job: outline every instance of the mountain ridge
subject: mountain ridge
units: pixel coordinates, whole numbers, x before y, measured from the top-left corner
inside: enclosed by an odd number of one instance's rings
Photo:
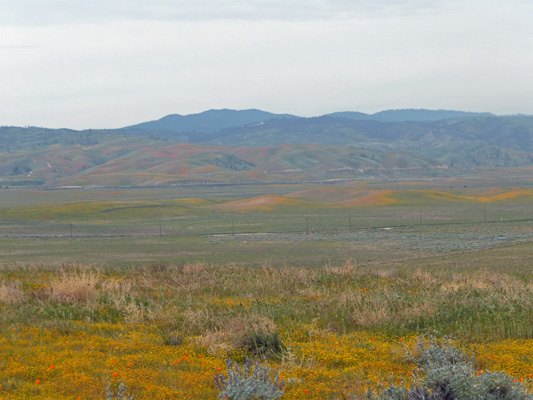
[[[492,113],[481,113],[447,110],[407,109],[386,110],[371,114],[367,114],[355,111],[336,112],[315,117],[302,117],[290,114],[277,114],[255,109],[238,110],[226,109],[212,109],[198,113],[185,115],[175,114],[169,114],[157,120],[149,121],[120,128],[120,130],[185,133],[193,132],[214,133],[220,130],[279,119],[301,119],[323,117],[329,117],[356,120],[364,120],[380,122],[430,122],[461,118],[480,117],[497,117]]]
[[[181,133],[184,132],[194,132],[196,131],[208,133],[212,133],[222,129],[250,124],[272,119],[285,118],[301,118],[288,114],[276,114],[256,109],[239,110],[223,109],[212,109],[200,113],[184,115],[176,114],[170,114],[159,119],[129,126],[122,128],[124,130],[134,130],[138,129],[143,130],[161,130]]]
[[[350,114],[353,118],[347,118],[343,112],[307,118],[286,114],[275,114],[257,110],[207,110],[189,117],[186,127],[205,130],[177,131],[173,123],[189,116],[171,115],[162,119],[167,129],[157,128],[138,127],[109,130],[88,130],[0,127],[0,185],[43,185],[48,187],[70,185],[163,185],[187,182],[274,182],[308,180],[319,181],[341,179],[403,179],[407,178],[457,176],[480,167],[533,167],[533,116],[496,116],[484,113],[468,113],[439,110],[403,110],[380,114],[379,118],[388,115],[400,120],[416,113],[421,121],[375,121],[364,117],[364,113]],[[461,117],[432,121],[426,119],[457,116]]]

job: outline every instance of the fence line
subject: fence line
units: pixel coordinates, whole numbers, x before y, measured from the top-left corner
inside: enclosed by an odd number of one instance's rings
[[[338,234],[385,229],[407,229],[453,225],[458,226],[491,226],[515,224],[517,228],[526,227],[531,231],[533,218],[487,219],[485,213],[480,220],[438,220],[424,219],[422,212],[417,215],[402,219],[397,217],[379,221],[377,216],[369,217],[367,222],[360,216],[348,215],[322,215],[255,217],[235,216],[171,219],[128,223],[123,221],[115,223],[59,222],[37,223],[24,223],[18,224],[12,221],[0,221],[0,237],[36,238],[67,237],[73,238],[92,237],[193,236],[228,235],[279,234]]]

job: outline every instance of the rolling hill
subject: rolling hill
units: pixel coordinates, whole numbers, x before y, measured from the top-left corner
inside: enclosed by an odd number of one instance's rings
[[[366,179],[415,176],[423,177],[434,176],[447,176],[448,171],[446,167],[433,160],[416,156],[408,153],[371,151],[348,146],[292,145],[249,147],[229,147],[195,144],[181,144],[147,138],[132,138],[113,135],[92,145],[73,144],[67,145],[52,145],[41,149],[20,151],[4,154],[0,160],[0,185],[73,186],[85,185],[122,186],[168,185],[184,183],[321,181],[335,179]]]
[[[231,182],[284,182],[367,179],[401,179],[460,175],[473,168],[486,167],[529,167],[533,165],[533,116],[500,117],[451,111],[411,110],[393,110],[371,115],[348,112],[310,118],[302,118],[287,114],[274,114],[256,110],[212,110],[187,116],[172,115],[153,121],[115,130],[94,130],[78,131],[63,129],[0,127],[0,186],[29,185],[40,186],[91,185],[117,186]]]
[[[228,146],[238,146],[245,142],[248,146],[277,145],[285,143],[310,143],[341,146],[354,146],[383,151],[408,151],[423,157],[429,157],[449,165],[459,165],[465,167],[487,166],[500,167],[513,167],[533,164],[533,117],[484,117],[466,118],[427,122],[393,122],[389,123],[322,116],[313,118],[286,120],[272,120],[259,125],[252,125],[220,131],[216,138],[210,140],[209,143]]]

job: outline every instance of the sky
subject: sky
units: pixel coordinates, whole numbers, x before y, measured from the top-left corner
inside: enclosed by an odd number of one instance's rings
[[[117,128],[160,118],[169,114],[190,114],[212,109],[261,109],[268,112],[313,116],[339,111],[377,112],[382,110],[408,108],[441,109],[509,114],[533,114],[533,1],[527,0],[141,0],[0,0],[0,126],[36,126],[79,129]]]

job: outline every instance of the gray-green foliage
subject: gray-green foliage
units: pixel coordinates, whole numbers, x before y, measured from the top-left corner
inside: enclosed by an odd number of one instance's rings
[[[136,398],[132,395],[127,393],[127,386],[124,382],[120,382],[118,386],[115,391],[112,387],[110,382],[108,381],[106,385],[106,400],[133,400]]]
[[[227,368],[227,376],[223,375],[219,375],[215,376],[215,381],[217,386],[220,391],[219,395],[219,399],[239,400],[274,400],[279,399],[283,396],[284,381],[277,377],[273,379],[270,372],[270,368],[266,362],[262,363],[258,361],[252,363],[250,359],[246,360],[245,364],[241,366],[230,359],[226,360]]]
[[[417,361],[417,369],[414,374],[412,387],[408,389],[404,384],[391,386],[383,390],[378,394],[367,392],[367,399],[390,400],[533,400],[533,394],[528,394],[524,385],[518,382],[504,372],[487,372],[483,374],[476,373],[473,362],[463,353],[449,345],[449,341],[445,338],[443,342],[433,341]]]

